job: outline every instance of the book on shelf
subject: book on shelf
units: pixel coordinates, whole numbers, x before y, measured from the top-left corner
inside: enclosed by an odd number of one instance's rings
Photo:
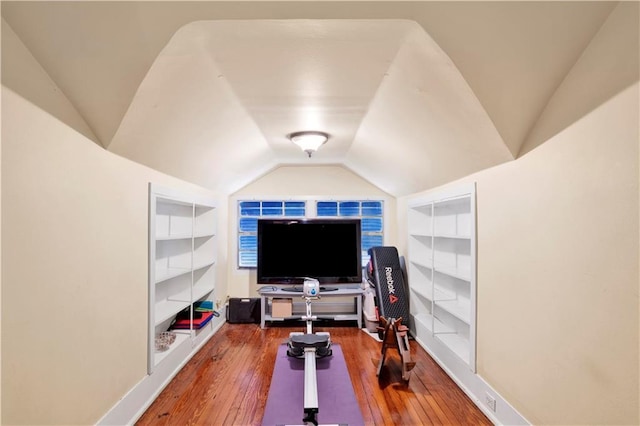
[[[193,304],[194,308],[195,311],[200,312],[210,312],[214,310],[213,307],[213,302],[211,301],[206,300],[204,301],[200,301]]]
[[[172,329],[191,329],[189,328],[197,329],[201,328],[207,324],[211,320],[213,316],[213,312],[202,312],[201,315],[195,315],[191,323],[191,318],[177,318],[175,322],[171,326]]]

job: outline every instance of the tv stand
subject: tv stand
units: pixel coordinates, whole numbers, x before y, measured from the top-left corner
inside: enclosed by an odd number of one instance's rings
[[[320,295],[322,295],[322,292],[329,292],[336,291],[340,289],[339,287],[329,287],[321,286],[319,287]],[[302,288],[304,287],[299,287],[295,287],[287,288],[282,290],[289,291],[298,293],[302,293],[304,289]]]
[[[327,306],[331,306],[331,300],[327,301],[322,300],[339,297],[352,298],[354,302],[354,307],[352,312],[346,313],[331,312],[327,313],[320,309],[314,309],[314,316],[318,319],[327,319],[337,321],[342,321],[347,320],[356,321],[358,328],[362,328],[362,297],[364,290],[359,287],[327,287],[333,290],[323,290],[322,287],[318,299],[313,301],[313,304],[319,307],[322,305]],[[302,287],[297,291],[290,288],[280,288],[264,290],[260,292],[261,306],[261,328],[264,328],[267,321],[301,320],[304,315],[304,312],[296,313],[295,308],[292,316],[283,318],[271,317],[270,300],[274,298],[286,298],[291,299],[295,302],[301,301],[301,297]]]

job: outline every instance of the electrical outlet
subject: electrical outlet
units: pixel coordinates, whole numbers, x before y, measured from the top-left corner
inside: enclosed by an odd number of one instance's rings
[[[487,406],[494,412],[496,411],[496,398],[491,395],[487,393],[485,395],[485,401]]]

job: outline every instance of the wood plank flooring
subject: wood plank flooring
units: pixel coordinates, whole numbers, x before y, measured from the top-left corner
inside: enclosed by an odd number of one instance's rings
[[[262,330],[257,324],[230,324],[226,323],[183,368],[138,421],[139,425],[260,425],[267,398],[278,346],[287,339],[291,331],[305,331],[302,325],[293,327],[273,326]],[[488,419],[415,341],[410,341],[412,357],[417,361],[408,384],[402,382],[400,358],[395,352],[388,356],[380,378],[375,375],[382,345],[355,327],[328,327],[314,326],[314,331],[329,331],[333,342],[341,345],[353,387],[366,425],[492,425]]]

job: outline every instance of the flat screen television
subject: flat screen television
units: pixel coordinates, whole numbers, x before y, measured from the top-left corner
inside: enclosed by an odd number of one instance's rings
[[[258,223],[257,238],[257,280],[259,284],[295,285],[303,283],[305,277],[315,278],[322,284],[338,284],[361,283],[362,278],[361,228],[360,219],[311,219],[299,220],[277,219],[259,219]],[[321,290],[335,289],[322,286]]]

